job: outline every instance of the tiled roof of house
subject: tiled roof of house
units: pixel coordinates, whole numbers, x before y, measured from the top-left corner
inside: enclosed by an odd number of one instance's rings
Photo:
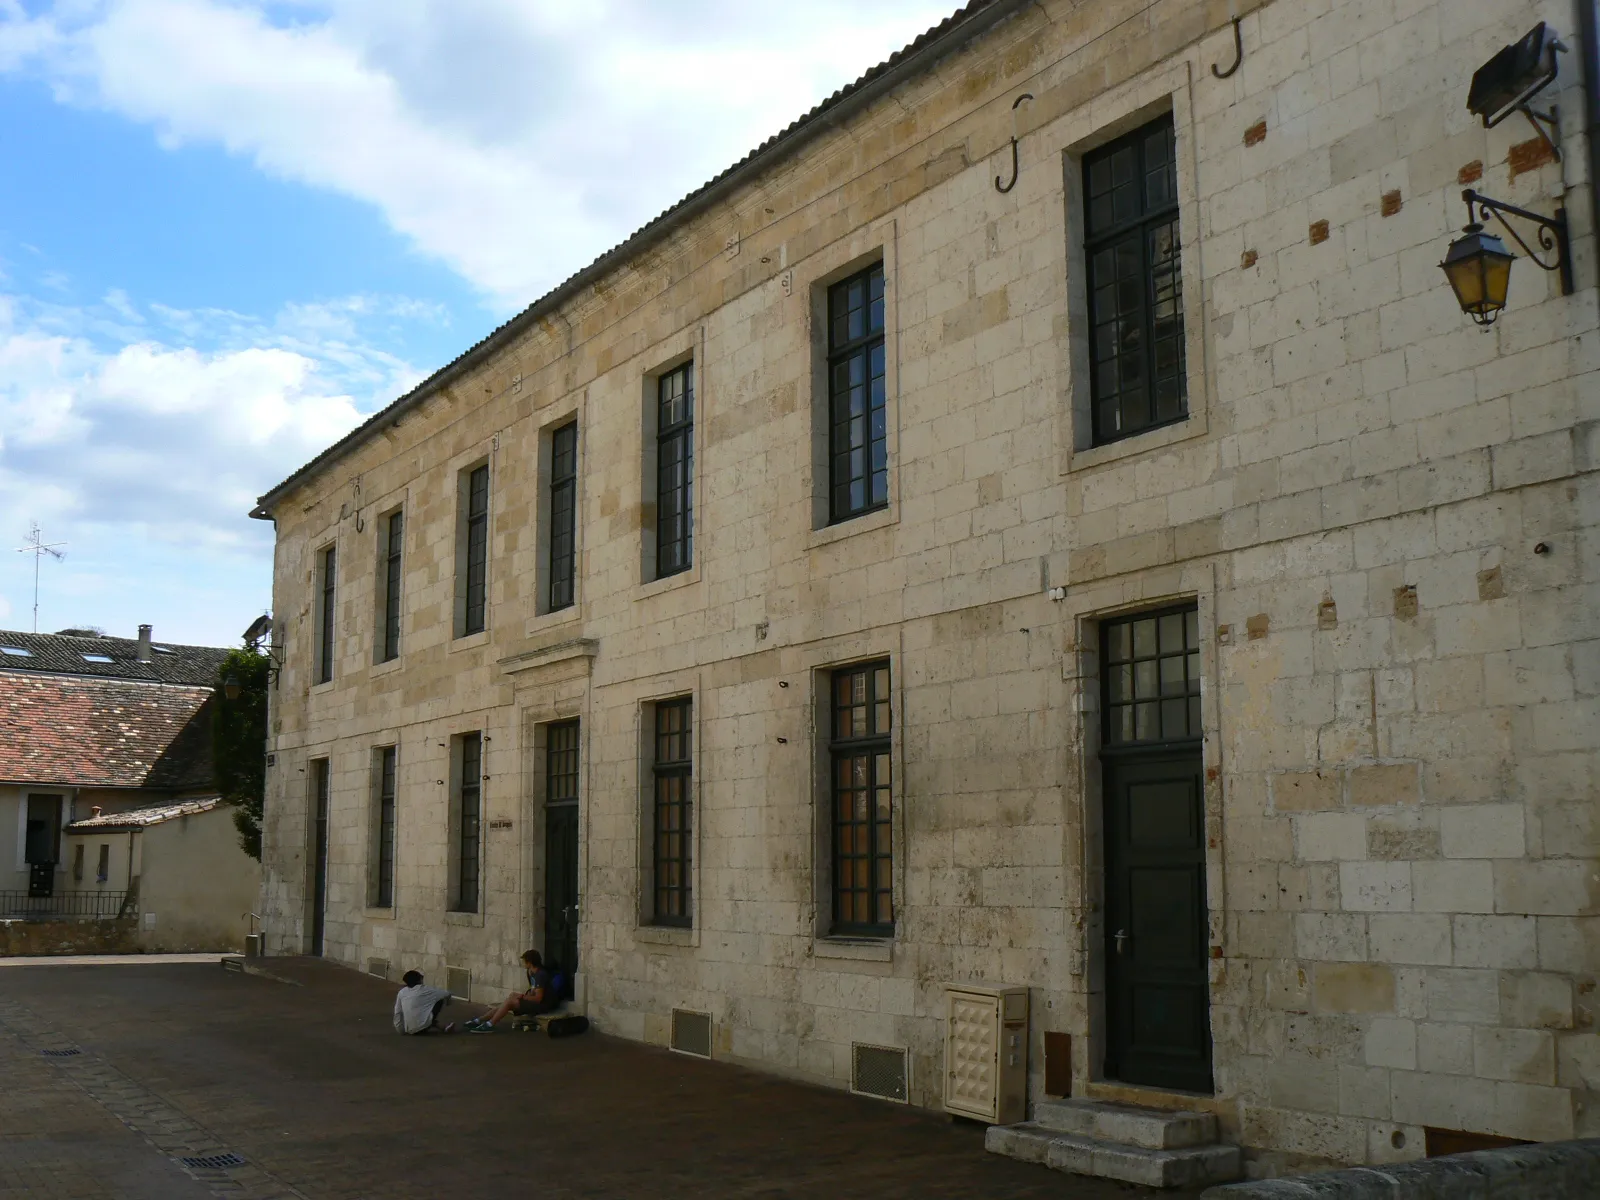
[[[137,661],[138,642],[132,639],[86,634],[39,634],[0,630],[0,671],[48,672],[204,686],[214,686],[218,668],[229,651],[224,648],[154,642],[149,662]]]
[[[211,811],[222,802],[220,797],[211,796],[144,807],[120,812],[106,813],[76,821],[65,826],[64,833],[113,832],[123,830],[147,828],[176,818]]]
[[[211,688],[0,670],[0,782],[60,785],[198,790],[214,786],[211,756]]]
[[[387,425],[459,374],[482,361],[590,285],[669,234],[763,170],[779,162],[891,88],[917,74],[1027,4],[1031,0],[971,0],[952,15],[831,96],[542,297],[404,395],[380,411],[259,498],[250,516],[268,520],[272,503],[288,489],[362,443],[377,429]]]

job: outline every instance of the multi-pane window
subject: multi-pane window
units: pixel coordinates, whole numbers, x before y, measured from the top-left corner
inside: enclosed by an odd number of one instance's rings
[[[692,919],[692,867],[693,819],[692,786],[692,700],[688,697],[654,704],[653,833],[654,922],[658,924],[688,926]]]
[[[108,843],[103,843],[99,846],[96,879],[101,884],[109,881],[109,859],[110,847]]]
[[[837,522],[888,505],[884,276],[881,263],[830,287],[828,294],[828,345],[830,522]]]
[[[377,846],[373,901],[375,907],[388,908],[394,905],[394,876],[396,821],[396,746],[380,748],[378,753]]]
[[[892,847],[890,666],[886,661],[834,671],[832,677],[830,748],[832,789],[833,879],[833,929],[834,933],[889,937],[894,931]]]
[[[399,656],[400,649],[402,560],[403,540],[403,513],[397,510],[387,518],[384,527],[384,549],[382,561],[383,627],[381,661],[389,661]]]
[[[549,610],[554,611],[571,606],[574,602],[575,545],[577,481],[577,423],[571,422],[553,431],[551,442],[549,569]]]
[[[472,469],[467,478],[464,576],[465,592],[461,637],[484,631],[486,618],[487,544],[489,501],[489,469],[487,463]]]
[[[1202,737],[1198,611],[1192,606],[1108,621],[1102,625],[1104,681],[1105,747],[1112,750],[1120,745],[1194,741]]]
[[[481,860],[482,732],[472,732],[459,737],[460,772],[456,805],[456,893],[451,907],[455,912],[478,912]]]
[[[578,799],[579,773],[579,721],[573,720],[548,725],[547,730],[546,767],[546,804],[575,803]]]
[[[327,683],[333,678],[333,669],[336,622],[335,618],[336,600],[336,547],[330,546],[321,552],[318,570],[320,589],[316,657],[315,683]]]
[[[686,363],[658,379],[657,442],[657,486],[656,575],[663,577],[689,569],[692,563],[693,501],[693,438],[694,396],[693,363]]]
[[[1085,156],[1083,164],[1092,410],[1095,443],[1105,443],[1186,417],[1186,383],[1177,185],[1173,121],[1168,115]]]

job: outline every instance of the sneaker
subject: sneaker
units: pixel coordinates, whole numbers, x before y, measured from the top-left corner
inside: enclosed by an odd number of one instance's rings
[[[442,1032],[446,1034],[451,1034],[455,1032],[457,1028],[456,1023],[452,1022],[444,1025]]]
[[[494,1026],[484,1021],[479,1020],[466,1024],[464,1027],[465,1032],[479,1034],[486,1034],[494,1032]]]

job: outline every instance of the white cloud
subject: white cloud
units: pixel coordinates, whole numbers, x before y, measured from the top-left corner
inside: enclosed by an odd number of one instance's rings
[[[507,306],[524,304],[709,178],[831,92],[950,12],[953,0],[834,0],[758,5],[721,0],[589,0],[289,0],[60,0],[44,17],[28,20],[14,0],[0,0],[0,71],[25,61],[73,102],[103,107],[150,126],[169,144],[206,142],[249,157],[268,173],[372,202],[395,228]]]
[[[389,312],[379,301],[357,299],[324,306],[301,306],[285,313],[280,322],[255,326],[237,314],[156,314],[192,342],[200,331],[220,335],[221,344],[207,350],[152,338],[104,348],[84,332],[95,324],[86,314],[77,333],[42,331],[30,315],[0,321],[0,513],[125,529],[129,535],[227,550],[256,542],[256,530],[242,519],[255,498],[414,381],[418,371],[359,340],[358,315]],[[53,326],[69,325],[69,312],[47,310]]]

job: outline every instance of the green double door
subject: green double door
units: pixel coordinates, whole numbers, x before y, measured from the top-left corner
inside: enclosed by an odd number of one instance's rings
[[[1107,1038],[1105,1076],[1125,1082],[1197,1092],[1212,1091],[1203,780],[1197,615],[1191,606],[1105,623],[1103,652],[1106,726],[1102,743]]]

